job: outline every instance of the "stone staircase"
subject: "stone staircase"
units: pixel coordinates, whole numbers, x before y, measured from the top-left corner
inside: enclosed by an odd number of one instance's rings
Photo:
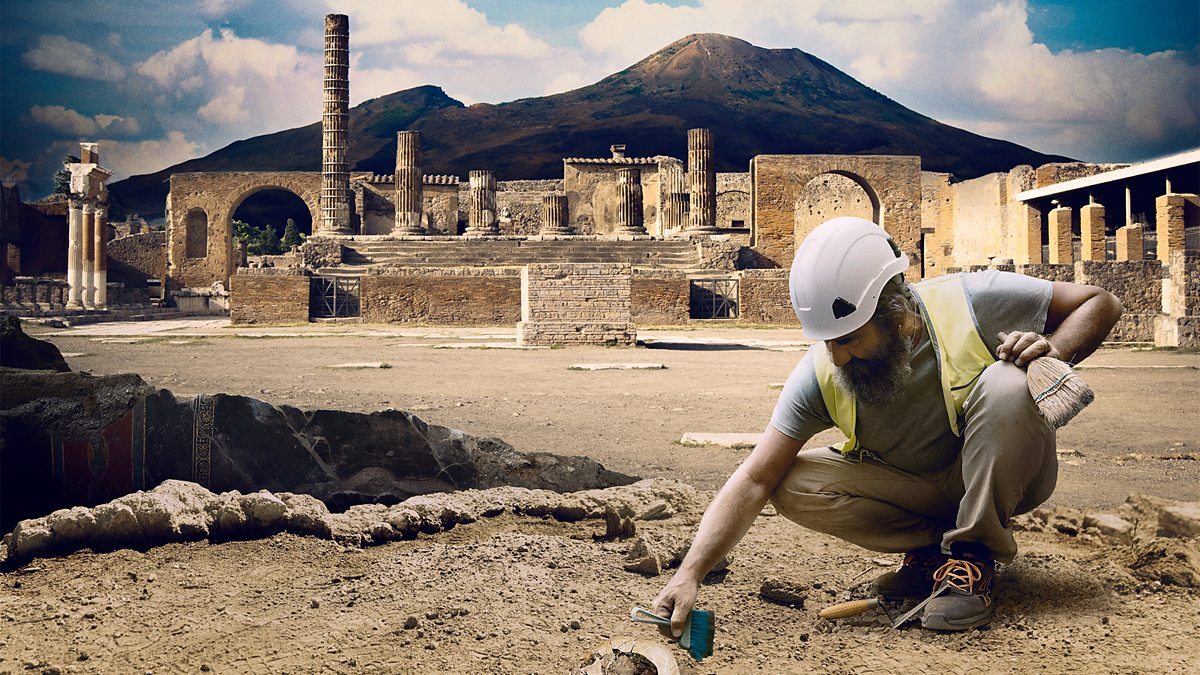
[[[453,239],[449,240],[344,240],[343,266],[319,268],[318,274],[329,276],[357,276],[372,268],[437,267],[484,267],[521,266],[532,263],[607,262],[631,263],[634,267],[658,269],[694,269],[701,266],[701,256],[697,246],[690,241],[563,239],[543,240],[504,239],[488,240]]]
[[[161,320],[186,316],[187,314],[174,307],[162,307],[155,305],[127,305],[113,307],[106,310],[67,310],[60,307],[7,307],[0,309],[0,314],[14,316],[39,322],[47,322],[55,325],[74,326],[106,322],[127,322]]]

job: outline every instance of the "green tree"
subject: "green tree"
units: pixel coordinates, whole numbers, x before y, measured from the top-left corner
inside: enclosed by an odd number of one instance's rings
[[[261,227],[256,227],[242,221],[233,220],[234,238],[247,242],[247,255],[279,255],[282,251],[280,240],[272,227],[268,224]]]
[[[54,174],[53,180],[54,184],[53,194],[70,194],[70,182],[71,174],[64,166]],[[66,155],[64,158],[64,164],[80,162],[80,158],[72,155]]]
[[[264,230],[262,238],[262,247],[264,255],[277,255],[283,252],[283,248],[279,237],[276,233],[273,227],[269,224],[265,224],[263,227]]]
[[[299,232],[295,222],[292,218],[288,218],[286,224],[284,234],[281,240],[281,245],[284,252],[290,251],[293,247],[298,246],[303,242],[303,236]]]

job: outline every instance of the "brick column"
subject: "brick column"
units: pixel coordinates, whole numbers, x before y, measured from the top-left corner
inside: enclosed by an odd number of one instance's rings
[[[1116,230],[1116,261],[1132,261],[1144,259],[1143,232],[1141,225],[1127,225]]]
[[[1183,251],[1185,247],[1184,237],[1187,200],[1182,194],[1167,194],[1156,198],[1156,211],[1157,257],[1160,262],[1167,264],[1173,251]]]
[[[82,241],[83,233],[83,204],[81,200],[73,198],[69,200],[67,273],[69,290],[66,305],[67,309],[82,309],[83,283],[82,279],[83,251]]]
[[[1028,204],[1022,204],[1018,209],[1019,218],[1021,219],[1017,224],[1018,249],[1014,257],[1016,264],[1042,264],[1041,215],[1038,209]]]
[[[82,282],[82,302],[84,307],[88,309],[95,309],[95,279],[94,275],[95,263],[95,205],[90,202],[85,202],[83,206],[83,222],[81,239],[83,251],[82,256],[82,264],[80,270]]]
[[[1081,230],[1081,259],[1103,261],[1107,259],[1105,214],[1103,205],[1096,203],[1089,203],[1081,208],[1080,212]]]
[[[421,149],[420,140],[420,132],[412,131],[398,131],[395,174],[396,196],[396,217],[394,233],[400,235],[421,235],[427,233],[423,222]]]
[[[468,237],[491,236],[499,235],[499,229],[496,210],[496,184],[494,172],[485,170],[469,171],[468,214],[468,227],[463,235]]]
[[[645,235],[647,232],[644,226],[643,207],[643,192],[641,184],[641,171],[636,168],[619,168],[617,172],[617,195],[618,201],[617,224],[613,234],[620,235]]]
[[[689,208],[689,224],[684,234],[712,234],[719,233],[716,223],[716,175],[714,163],[713,142],[711,129],[689,129],[688,134],[688,173],[690,193]]]
[[[1061,206],[1051,210],[1049,217],[1049,264],[1073,264],[1072,227],[1072,208]]]
[[[569,225],[568,212],[568,202],[566,194],[554,194],[544,196],[542,200],[543,210],[543,220],[540,234],[563,236],[574,234],[574,229]]]
[[[96,309],[107,310],[107,210],[105,206],[99,206],[95,209],[94,264],[93,271],[94,287],[94,305]]]

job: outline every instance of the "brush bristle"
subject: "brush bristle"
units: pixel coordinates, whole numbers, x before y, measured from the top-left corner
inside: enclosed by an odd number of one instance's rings
[[[1094,400],[1094,394],[1088,385],[1075,372],[1070,365],[1060,360],[1049,357],[1039,357],[1030,362],[1027,368],[1028,387],[1041,414],[1048,424],[1057,429],[1065,425]]]
[[[710,610],[692,610],[690,617],[690,638],[689,653],[695,660],[700,661],[704,658],[712,655],[715,632],[715,620],[714,613]]]

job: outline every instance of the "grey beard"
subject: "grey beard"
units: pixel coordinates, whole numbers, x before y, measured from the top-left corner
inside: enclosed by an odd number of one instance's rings
[[[885,339],[882,355],[866,360],[854,358],[842,367],[835,369],[834,380],[838,386],[866,404],[877,407],[894,401],[911,378],[912,372],[911,360],[913,348],[910,340],[901,335],[897,327],[891,326],[884,329]]]

